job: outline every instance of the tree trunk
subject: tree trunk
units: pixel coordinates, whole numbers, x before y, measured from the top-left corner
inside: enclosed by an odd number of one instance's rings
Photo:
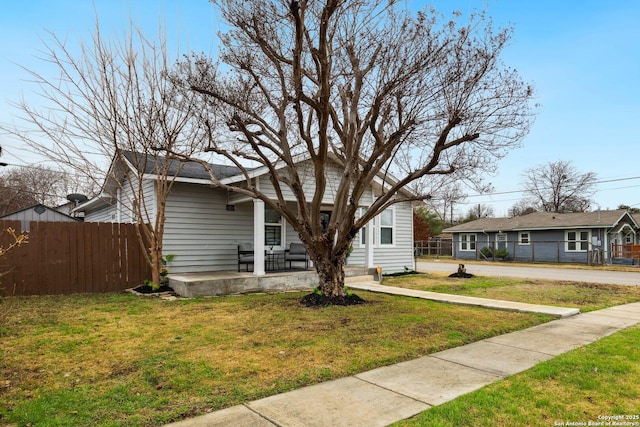
[[[343,253],[342,255],[334,258],[328,257],[329,258],[320,257],[314,262],[319,278],[319,289],[324,296],[331,298],[338,298],[346,296],[346,291],[344,285],[345,276],[344,269],[346,256]]]
[[[161,277],[160,273],[162,269],[162,247],[153,243],[150,249],[149,257],[151,265],[151,271],[152,275],[151,282],[159,286],[161,285],[160,281]]]

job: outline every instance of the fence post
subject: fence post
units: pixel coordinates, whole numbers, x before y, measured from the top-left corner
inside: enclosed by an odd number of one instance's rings
[[[531,247],[531,255],[532,263],[535,263],[535,241],[531,241],[530,239]]]

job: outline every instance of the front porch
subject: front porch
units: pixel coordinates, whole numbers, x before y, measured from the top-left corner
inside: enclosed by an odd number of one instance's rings
[[[264,292],[309,291],[319,284],[317,274],[314,270],[298,270],[296,271],[283,271],[256,275],[252,272],[220,271],[192,273],[178,273],[169,275],[169,285],[180,296],[190,298],[208,296],[218,296],[251,293]],[[345,266],[345,282],[372,280],[372,271],[363,266]]]

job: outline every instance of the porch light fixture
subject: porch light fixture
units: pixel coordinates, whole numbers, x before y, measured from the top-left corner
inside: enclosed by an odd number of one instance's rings
[[[229,211],[235,211],[235,205],[229,204],[226,205],[226,210]]]

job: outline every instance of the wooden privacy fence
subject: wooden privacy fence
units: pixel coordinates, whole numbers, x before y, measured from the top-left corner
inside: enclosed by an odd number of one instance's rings
[[[107,223],[31,222],[28,243],[14,249],[0,258],[0,293],[6,295],[36,295],[108,292],[119,291],[142,284],[145,279],[150,279],[151,273],[137,238],[134,224]],[[0,229],[5,231],[8,226],[20,231],[20,221],[0,221]],[[0,244],[6,247],[11,240],[7,233],[1,233]]]

